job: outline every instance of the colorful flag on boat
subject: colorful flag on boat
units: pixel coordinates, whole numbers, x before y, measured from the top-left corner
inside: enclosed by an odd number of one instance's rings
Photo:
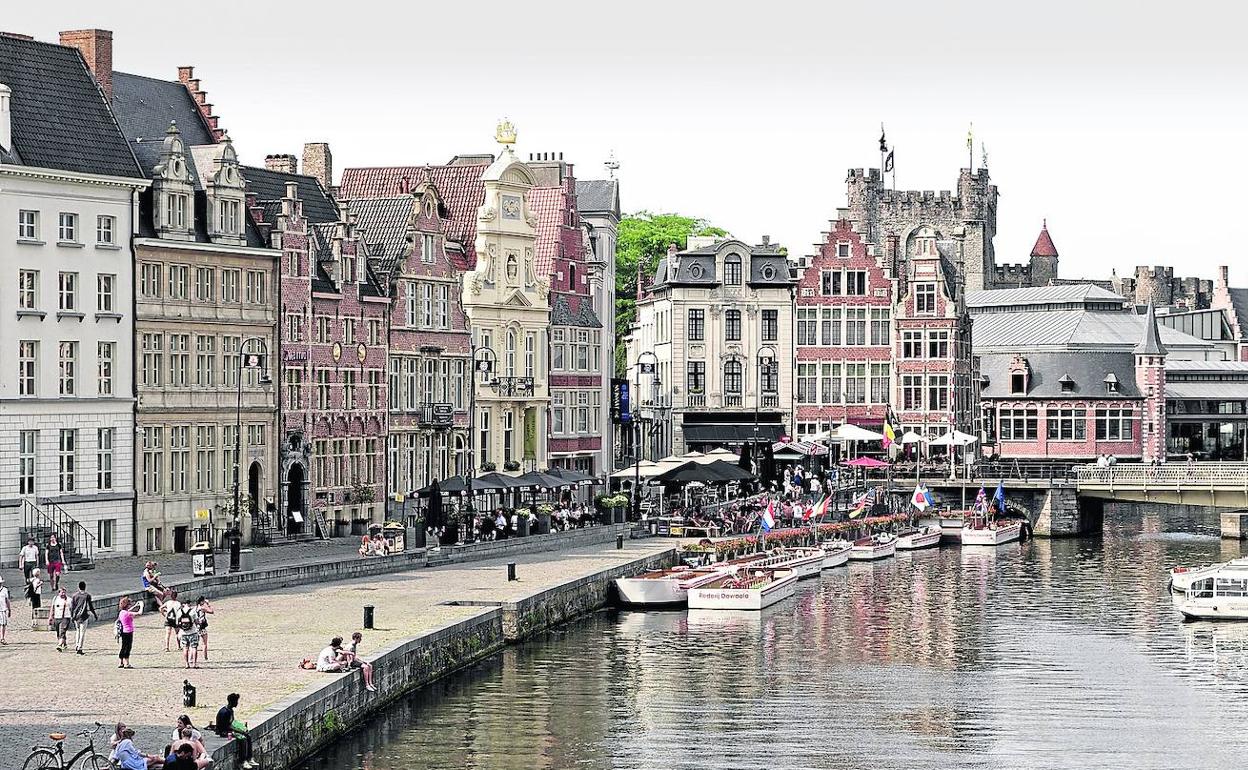
[[[874,487],[867,490],[853,500],[851,504],[853,508],[849,514],[849,518],[856,518],[864,513],[867,508],[875,503],[876,489]]]
[[[986,491],[982,485],[976,497],[974,505],[974,509],[979,512],[986,512],[988,500]]]
[[[761,525],[764,533],[769,532],[774,528],[775,524],[774,509],[773,511],[774,503],[769,501],[761,516]]]
[[[995,504],[998,512],[1005,512],[1006,505],[1005,493],[1003,479],[999,484],[993,496],[993,501]]]
[[[934,500],[930,492],[921,484],[916,485],[911,501],[912,505],[921,512],[934,505]]]
[[[824,496],[823,499],[809,510],[809,516],[817,521],[821,520],[828,515],[831,502],[831,496]]]

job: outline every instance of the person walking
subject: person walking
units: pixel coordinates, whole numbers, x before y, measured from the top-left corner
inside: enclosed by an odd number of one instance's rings
[[[29,581],[32,571],[38,568],[40,551],[33,537],[27,539],[26,545],[19,550],[18,565],[23,573],[24,580]]]
[[[32,620],[35,616],[35,611],[41,607],[41,594],[43,583],[40,577],[38,567],[31,570],[26,582],[25,593],[26,597],[30,602]]]
[[[199,596],[196,601],[194,613],[194,617],[199,634],[199,639],[202,646],[203,658],[205,662],[209,660],[208,629],[208,615],[215,614],[214,610],[207,598],[203,596]]]
[[[166,637],[166,652],[171,652],[171,642],[176,639],[180,650],[181,646],[180,638],[177,632],[177,617],[182,605],[177,599],[178,593],[173,589],[168,589],[165,593],[159,608],[160,612],[165,619]]]
[[[64,551],[55,533],[51,533],[45,551],[45,562],[48,576],[51,581],[53,593],[60,589],[60,581],[64,566]]]
[[[176,615],[176,626],[178,635],[179,645],[184,654],[184,659],[187,669],[198,667],[199,633],[193,606],[189,604],[179,604]]]
[[[12,612],[10,594],[9,590],[5,584],[4,578],[0,574],[0,645],[7,645],[7,625]]]
[[[130,662],[130,657],[133,643],[134,627],[134,618],[142,613],[143,609],[142,602],[132,603],[129,597],[122,597],[119,604],[119,610],[116,624],[117,636],[120,642],[119,661],[119,668],[133,668]]]
[[[71,601],[64,587],[57,589],[52,602],[49,615],[49,627],[55,631],[58,641],[57,652],[63,652],[67,646],[67,635],[71,620]]]
[[[70,615],[75,627],[76,637],[76,654],[85,655],[84,647],[86,632],[91,619],[99,620],[91,595],[87,592],[85,581],[78,581],[78,591],[71,598],[71,606]]]

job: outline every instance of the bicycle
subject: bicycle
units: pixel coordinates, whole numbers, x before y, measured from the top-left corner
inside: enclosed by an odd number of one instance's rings
[[[88,745],[76,754],[67,762],[65,761],[63,743],[67,734],[58,732],[49,734],[49,738],[56,743],[54,747],[33,746],[23,766],[23,770],[70,770],[76,766],[81,770],[113,770],[114,766],[108,757],[96,752],[93,736],[104,727],[100,722],[95,722],[95,728],[91,730],[84,730],[78,733],[78,737],[88,738]]]

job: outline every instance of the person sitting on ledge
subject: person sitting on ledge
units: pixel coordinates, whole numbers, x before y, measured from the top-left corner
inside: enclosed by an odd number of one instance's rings
[[[241,696],[237,693],[230,693],[227,697],[227,703],[217,713],[214,725],[214,732],[220,737],[233,739],[238,748],[238,757],[241,761],[240,767],[249,770],[260,766],[252,759],[252,745],[250,736],[246,729],[246,725],[236,719],[235,712]]]

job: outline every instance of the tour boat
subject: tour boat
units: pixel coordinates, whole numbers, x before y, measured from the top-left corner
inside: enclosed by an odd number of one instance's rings
[[[710,582],[688,590],[688,605],[690,609],[743,610],[761,610],[793,595],[799,578],[795,570],[787,569],[744,568],[733,574],[722,574]]]
[[[951,513],[940,517],[939,525],[942,531],[942,541],[957,543],[961,542],[962,535],[966,520],[962,515],[954,515]]]
[[[1239,566],[1248,567],[1248,557],[1241,557],[1227,562],[1204,565],[1196,567],[1178,566],[1170,570],[1170,588],[1179,593],[1184,593],[1196,580],[1214,573],[1223,567],[1232,566]]]
[[[1011,520],[1007,519],[985,522],[981,520],[969,522],[964,526],[961,538],[962,545],[981,546],[995,546],[1020,540],[1022,533],[1022,522],[1018,520]]]
[[[1221,620],[1248,620],[1248,564],[1225,564],[1192,582],[1183,595],[1174,602],[1178,610],[1188,619]]]
[[[829,569],[845,565],[848,561],[853,545],[851,542],[843,540],[829,540],[823,542],[821,545],[825,555],[822,565],[822,569]]]
[[[896,550],[914,550],[937,546],[941,543],[942,535],[942,527],[938,525],[927,525],[904,530],[897,533]]]
[[[889,533],[877,533],[877,534],[854,541],[849,554],[849,559],[856,561],[870,561],[894,556],[897,544],[897,538]]]
[[[821,570],[825,555],[824,551],[820,548],[792,548],[777,551],[761,559],[749,562],[742,568],[747,569],[785,569],[794,571],[799,579],[803,579],[817,576]]]
[[[721,571],[707,568],[701,569],[680,568],[656,570],[629,578],[617,578],[615,582],[620,599],[626,604],[637,606],[651,606],[678,605],[686,602],[689,589],[706,583],[722,575]]]

